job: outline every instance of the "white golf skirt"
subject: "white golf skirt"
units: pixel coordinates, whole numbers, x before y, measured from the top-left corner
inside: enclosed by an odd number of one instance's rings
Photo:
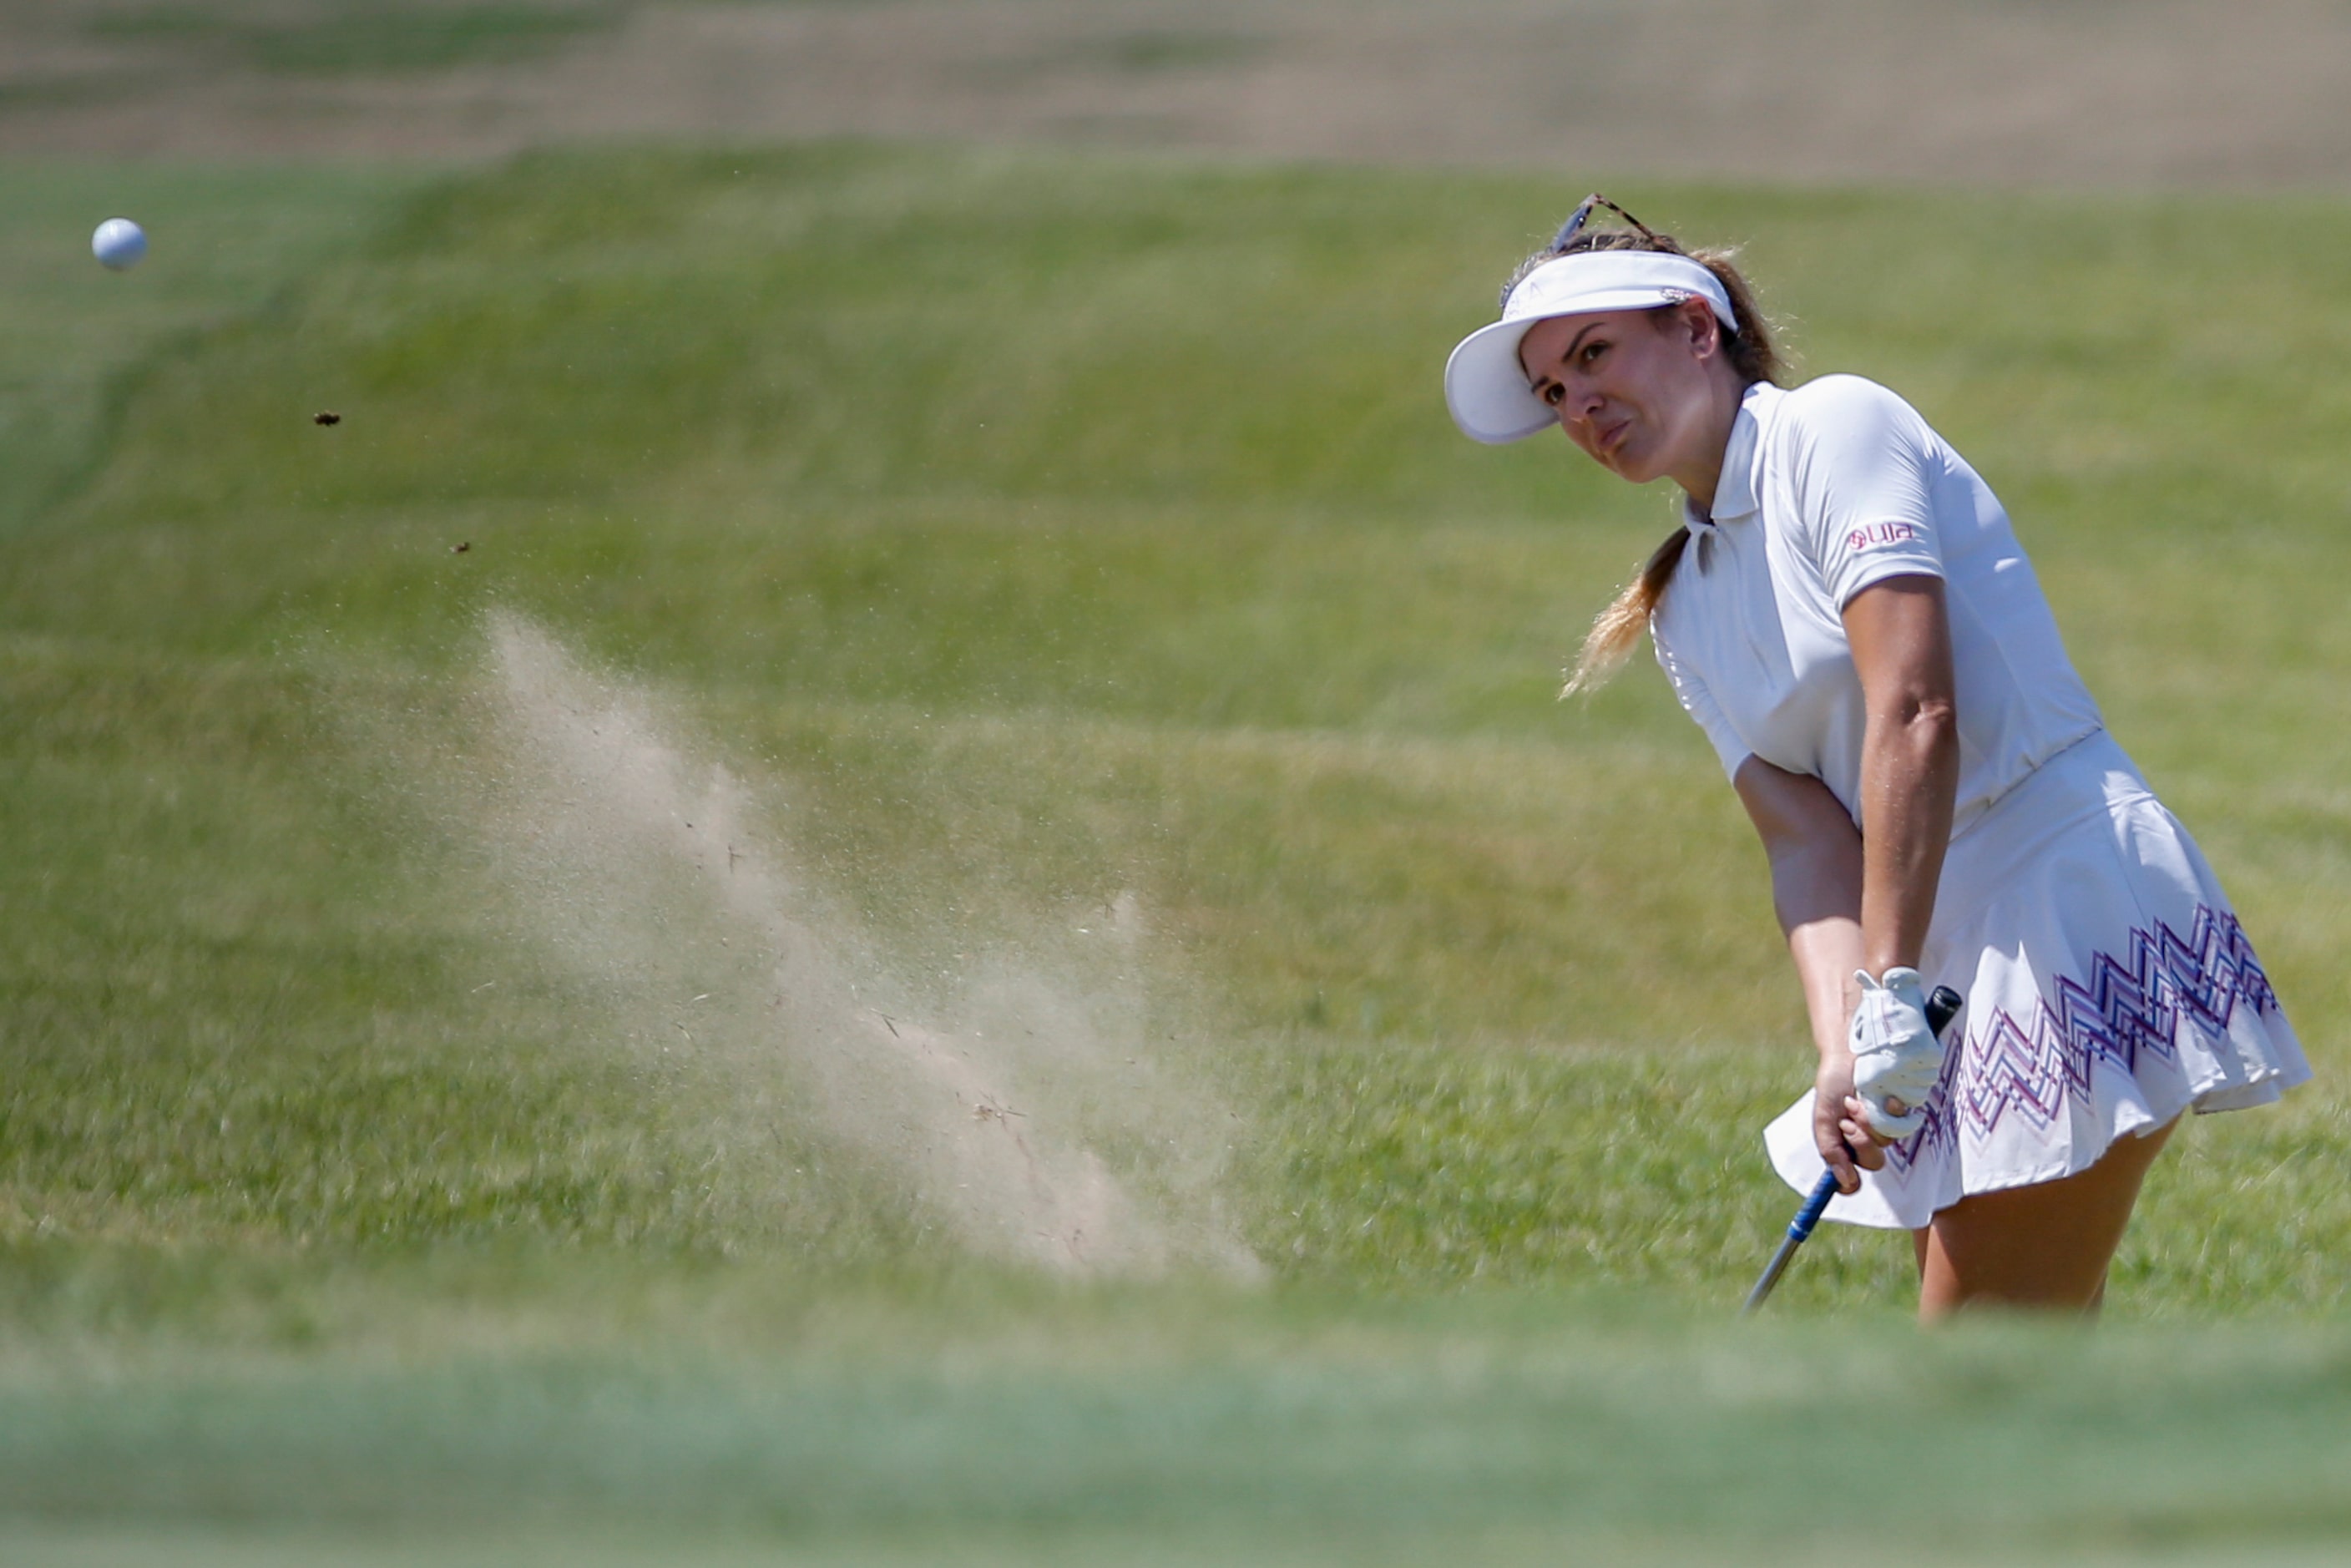
[[[2207,1113],[2267,1104],[2311,1076],[2303,1051],[2213,873],[2186,831],[2153,795],[2124,750],[2103,730],[2048,760],[1950,842],[1920,968],[1928,986],[1950,985],[1966,998],[1958,1035],[1919,1132],[1888,1149],[1886,1169],[1864,1174],[1859,1192],[1834,1199],[1824,1218],[1868,1226],[1915,1228],[1965,1196],[2055,1179],[2089,1168],[2116,1138],[2161,1128],[2188,1109]],[[1765,1130],[1772,1165],[1793,1188],[1809,1193],[1824,1168],[1815,1145],[1809,1092]]]

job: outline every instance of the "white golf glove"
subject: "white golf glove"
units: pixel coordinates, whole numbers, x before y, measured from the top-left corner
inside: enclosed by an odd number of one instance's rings
[[[1939,1079],[1944,1051],[1927,1019],[1921,976],[1913,968],[1898,967],[1887,969],[1881,980],[1857,970],[1862,995],[1850,1026],[1849,1043],[1855,1061],[1855,1084],[1868,1126],[1881,1137],[1898,1140],[1917,1132],[1925,1121],[1924,1103]],[[1887,1110],[1888,1100],[1900,1101],[1906,1113],[1896,1117]]]

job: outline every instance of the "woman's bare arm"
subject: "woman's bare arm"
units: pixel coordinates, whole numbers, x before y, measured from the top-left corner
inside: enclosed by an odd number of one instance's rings
[[[1866,707],[1860,789],[1865,836],[1824,782],[1750,757],[1733,782],[1761,838],[1771,872],[1774,904],[1802,987],[1820,1063],[1815,1088],[1815,1143],[1845,1192],[1858,1186],[1853,1165],[1879,1169],[1885,1156],[1859,1117],[1847,1030],[1857,998],[1853,974],[1917,964],[1928,930],[1953,815],[1959,758],[1949,638],[1940,580],[1917,576],[1889,579],[1855,594],[1844,613]]]
[[[1844,809],[1823,781],[1750,757],[1740,768],[1733,783],[1761,839],[1771,875],[1774,908],[1803,986],[1816,1044],[1823,1054],[1845,1050],[1845,1021],[1851,1009],[1852,972],[1862,963],[1863,841]]]
[[[1853,1149],[1864,1150],[1860,1163],[1874,1170],[1885,1158],[1847,1113],[1853,1068],[1846,1027],[1857,997],[1852,977],[1864,961],[1862,913],[1865,873],[1864,841],[1844,807],[1823,781],[1750,757],[1740,766],[1733,783],[1761,837],[1771,870],[1774,906],[1799,977],[1819,1058],[1814,1123],[1816,1145],[1847,1192],[1858,1186]]]
[[[1941,580],[1904,575],[1863,589],[1842,612],[1866,706],[1858,807],[1865,830],[1861,917],[1864,967],[1876,976],[1896,966],[1917,967],[1927,935],[1952,823],[1959,757],[1951,645]]]

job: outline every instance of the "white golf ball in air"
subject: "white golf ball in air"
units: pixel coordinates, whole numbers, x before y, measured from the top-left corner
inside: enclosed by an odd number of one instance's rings
[[[101,264],[111,270],[124,270],[137,264],[147,252],[147,238],[140,225],[127,218],[117,217],[105,220],[95,229],[91,243],[93,255]]]

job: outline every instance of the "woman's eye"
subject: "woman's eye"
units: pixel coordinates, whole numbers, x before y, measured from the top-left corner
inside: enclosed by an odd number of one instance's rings
[[[1606,347],[1604,343],[1594,342],[1588,344],[1580,351],[1578,358],[1580,365],[1588,367],[1596,362],[1597,359],[1604,353]]]
[[[1564,388],[1557,383],[1546,383],[1541,394],[1542,401],[1548,405],[1555,408],[1561,404],[1564,395]]]

